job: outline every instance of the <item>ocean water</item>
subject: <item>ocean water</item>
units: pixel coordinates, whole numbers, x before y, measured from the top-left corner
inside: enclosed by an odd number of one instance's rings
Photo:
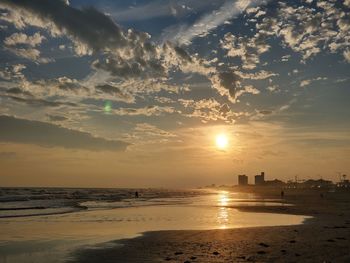
[[[251,194],[241,194],[224,191],[214,191],[196,190],[192,191],[157,189],[140,189],[140,198],[134,198],[135,189],[1,189],[0,202],[0,262],[64,262],[73,256],[75,250],[87,247],[94,247],[109,241],[135,237],[147,231],[164,230],[196,230],[264,226],[301,224],[309,217],[297,215],[290,215],[266,213],[253,213],[241,212],[232,206],[249,205],[281,206],[286,205],[280,200],[267,199],[263,200],[257,198]]]

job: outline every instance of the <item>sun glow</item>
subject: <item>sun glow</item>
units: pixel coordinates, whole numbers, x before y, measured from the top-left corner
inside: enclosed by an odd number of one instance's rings
[[[216,136],[216,145],[219,149],[223,150],[227,148],[228,144],[228,139],[226,135],[224,134],[220,134]]]

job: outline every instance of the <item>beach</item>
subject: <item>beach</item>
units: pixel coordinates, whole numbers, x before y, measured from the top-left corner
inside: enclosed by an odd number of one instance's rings
[[[1,200],[0,223],[0,263],[22,262],[48,263],[111,262],[275,262],[349,262],[350,232],[350,192],[339,189],[335,190],[313,189],[285,189],[282,197],[280,188],[246,186],[248,187],[227,187],[184,190],[154,189],[138,189],[140,198],[133,197],[135,189],[5,189]]]
[[[284,198],[287,203],[293,204],[293,206],[241,206],[237,208],[243,211],[310,215],[313,219],[308,219],[304,224],[289,226],[257,227],[230,229],[223,229],[199,231],[167,231],[149,232],[137,238],[118,241],[121,246],[103,247],[79,251],[71,262],[211,262],[349,262],[350,258],[350,193],[341,191],[335,192],[328,192],[324,190],[286,189]],[[262,198],[277,198],[280,192],[274,189],[255,188],[254,192]],[[252,191],[252,189],[239,189],[243,191]]]

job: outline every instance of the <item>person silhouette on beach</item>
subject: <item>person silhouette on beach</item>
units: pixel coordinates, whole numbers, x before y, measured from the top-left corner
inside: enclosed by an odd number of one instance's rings
[[[139,198],[139,194],[138,191],[135,191],[135,198]]]

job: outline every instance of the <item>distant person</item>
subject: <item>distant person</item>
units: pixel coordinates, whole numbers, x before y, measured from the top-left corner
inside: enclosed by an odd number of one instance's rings
[[[139,198],[139,194],[137,190],[135,193],[135,198]]]
[[[284,191],[282,189],[281,194],[281,198],[284,198]]]

